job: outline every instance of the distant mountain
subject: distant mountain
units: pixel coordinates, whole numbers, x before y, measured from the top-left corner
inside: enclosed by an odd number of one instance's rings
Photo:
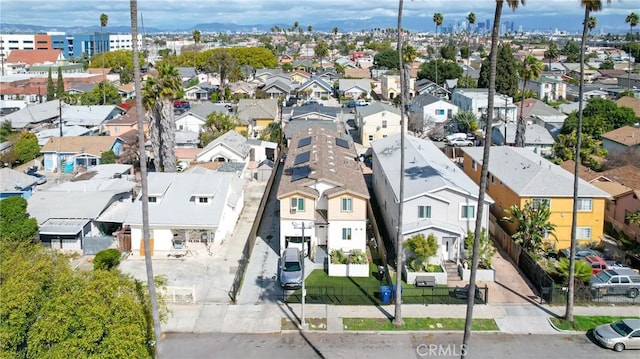
[[[58,27],[42,25],[16,24],[0,23],[0,33],[35,33],[58,32],[62,32],[70,34],[75,34],[100,32],[100,25],[92,26],[58,26]],[[130,33],[131,30],[130,26],[108,26],[105,30],[106,32],[115,33]],[[167,31],[155,28],[145,28],[144,33],[160,33]]]

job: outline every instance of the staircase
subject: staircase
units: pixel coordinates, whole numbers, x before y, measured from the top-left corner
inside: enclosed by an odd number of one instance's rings
[[[458,268],[456,263],[451,261],[445,261],[444,263],[443,261],[443,266],[447,274],[447,280],[450,281],[459,281],[462,279],[461,278],[458,273]]]

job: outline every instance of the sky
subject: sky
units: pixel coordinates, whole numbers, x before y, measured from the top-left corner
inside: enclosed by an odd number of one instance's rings
[[[375,17],[385,17],[390,20],[397,17],[398,1],[388,0],[363,0],[359,1],[325,0],[138,0],[138,11],[143,14],[145,27],[168,29],[186,29],[201,23],[229,23],[247,25],[293,24],[296,20],[305,31],[307,26],[341,20],[364,19]],[[0,0],[0,23],[52,26],[86,26],[99,25],[99,14],[106,13],[109,17],[109,26],[130,26],[129,0]],[[526,5],[518,8],[515,12],[505,7],[502,20],[514,21],[528,30],[536,25],[549,28],[567,26],[580,29],[583,12],[578,0],[527,0]],[[443,13],[445,24],[454,20],[463,20],[471,10],[479,20],[492,19],[495,4],[494,0],[404,0],[404,16],[408,18],[425,18],[425,26],[425,31],[433,26],[432,17],[435,12]],[[615,0],[609,5],[604,5],[603,11],[594,14],[598,19],[598,25],[608,32],[623,31],[629,27],[623,20],[631,11],[640,12],[640,0]]]

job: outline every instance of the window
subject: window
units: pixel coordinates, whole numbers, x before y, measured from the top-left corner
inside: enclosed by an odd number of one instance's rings
[[[592,211],[592,199],[588,198],[579,198],[578,201],[577,206],[577,210],[580,211],[588,211],[586,212]]]
[[[304,198],[301,198],[295,197],[291,199],[291,212],[294,213],[297,211],[304,211]]]
[[[550,199],[548,198],[533,198],[532,201],[532,205],[533,209],[537,209],[544,205],[550,208]]]
[[[587,239],[591,239],[591,233],[592,235],[591,227],[577,227],[576,230],[576,238],[580,240]]]
[[[157,197],[153,196],[149,196],[148,199],[149,203],[156,203],[157,201]]]
[[[443,116],[445,114],[445,110],[443,109],[436,109],[435,111],[435,115],[438,116]]]
[[[208,198],[206,197],[200,197],[198,198],[199,202],[200,203],[208,203]]]
[[[475,206],[473,205],[462,205],[460,215],[461,219],[475,219]]]
[[[351,228],[343,228],[342,231],[342,240],[351,240]]]
[[[431,218],[431,206],[418,206],[418,217],[421,218]]]
[[[475,172],[477,169],[477,162],[474,160],[472,160],[471,165],[472,168]]]
[[[374,136],[373,135],[369,135],[368,138],[369,141],[373,141],[374,140]]]
[[[382,120],[382,128],[387,128],[387,120]]]
[[[352,206],[352,198],[342,198],[342,202],[341,211],[344,212],[351,212],[353,211]]]

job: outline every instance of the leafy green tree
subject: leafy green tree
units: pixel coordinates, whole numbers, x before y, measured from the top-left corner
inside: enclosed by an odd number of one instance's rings
[[[112,164],[116,163],[117,157],[113,151],[111,150],[103,152],[101,154],[100,164]]]
[[[166,63],[161,63],[158,68],[158,76],[147,78],[143,92],[143,96],[145,107],[148,111],[147,115],[151,118],[149,132],[154,155],[155,164],[157,169],[162,172],[177,172],[177,164],[175,154],[175,132],[176,132],[173,108],[173,102],[178,91],[182,89],[181,81],[176,68],[170,64]]]
[[[526,55],[522,65],[518,72],[520,77],[523,81],[522,91],[523,97],[523,101],[521,101],[520,115],[517,124],[516,128],[515,147],[525,147],[526,139],[526,122],[523,116],[524,104],[524,98],[527,82],[538,78],[541,76],[543,69],[543,65],[537,58],[530,54]]]
[[[493,255],[496,253],[496,249],[493,245],[491,239],[487,235],[486,230],[483,226],[481,233],[479,241],[479,265],[486,269],[491,268]],[[474,233],[468,230],[467,235],[464,239],[465,249],[465,256],[468,260],[471,258],[474,245]]]
[[[115,72],[120,74],[120,80],[122,84],[129,83],[133,80],[133,61],[132,52],[129,50],[115,50],[94,55],[91,59],[90,68],[100,68],[100,64],[104,61],[104,67],[110,68]],[[140,63],[144,63],[144,56],[139,53],[139,59]],[[192,64],[184,66],[194,66]]]
[[[459,111],[455,116],[455,121],[457,124],[459,131],[464,132],[474,132],[478,130],[478,123],[476,115],[472,112],[468,111]]]
[[[260,137],[261,140],[277,143],[281,143],[282,132],[280,123],[275,121],[270,123],[266,128],[262,130]]]
[[[440,57],[446,60],[454,61],[456,60],[457,50],[455,46],[453,45],[445,45],[441,47],[440,48]]]
[[[374,66],[379,69],[399,69],[399,61],[398,52],[395,50],[388,50],[377,53],[374,57]]]
[[[640,210],[636,211],[627,213],[626,217],[625,218],[631,223],[635,224],[640,225]]]
[[[100,105],[117,104],[121,103],[121,98],[116,87],[110,83],[106,83],[106,88],[105,83],[101,82],[96,85],[91,91],[81,94],[79,98],[82,105]],[[104,99],[106,99],[106,103],[102,103]]]
[[[615,97],[618,99],[619,99],[626,96],[629,97],[635,98],[635,92],[631,90],[626,90],[621,92]]]
[[[27,202],[22,196],[12,196],[0,201],[0,242],[30,242],[34,240],[38,233],[38,226],[36,218],[30,218],[27,212]]]
[[[615,66],[613,59],[609,56],[600,64],[599,69],[602,70],[609,70],[614,69],[614,64]]]
[[[566,56],[566,62],[574,63],[579,61],[580,49],[579,45],[574,42],[575,41],[569,40],[565,45],[560,52],[560,54]]]
[[[589,135],[585,133],[582,137],[580,152],[580,159],[582,164],[595,170],[599,170],[600,164],[594,157],[602,157],[606,156],[607,152],[600,144]],[[552,148],[552,152],[559,163],[569,160],[575,160],[575,151],[577,143],[577,134],[575,130],[569,134],[559,134]]]
[[[522,209],[516,205],[512,205],[509,209],[504,211],[509,214],[501,219],[510,223],[516,223],[517,228],[512,237],[523,249],[532,254],[537,254],[541,252],[543,248],[544,241],[549,235],[553,235],[556,225],[549,222],[551,213],[548,202],[542,201],[538,202],[530,201],[526,201]]]
[[[440,75],[438,83],[441,87],[446,79],[456,79],[460,77],[463,72],[462,68],[455,63],[438,59],[439,60],[434,61],[430,61],[422,64],[418,73],[418,79],[426,78],[436,83],[436,67],[438,67]]]
[[[323,41],[320,41],[315,45],[314,50],[314,54],[315,58],[320,60],[320,64],[322,65],[322,62],[324,58],[328,56],[329,50],[327,43]]]
[[[463,58],[468,59],[470,55],[471,52],[469,47],[468,46],[464,46],[460,48],[460,56]],[[455,60],[455,59],[456,58],[452,59]]]
[[[462,88],[477,88],[477,80],[470,76],[460,76],[458,79],[457,87]]]
[[[195,44],[199,44],[201,40],[201,33],[200,31],[196,29],[197,30],[193,30],[192,35],[193,41],[194,39]]]
[[[507,44],[500,44],[498,50],[497,59],[496,92],[510,96],[515,96],[518,90],[518,71],[520,66],[513,54],[511,47]],[[482,63],[478,81],[478,88],[487,88],[489,77],[489,70],[490,58],[486,58]]]
[[[560,55],[560,51],[556,43],[555,42],[551,42],[548,47],[548,48],[544,53],[544,58],[548,60],[548,70],[551,70],[551,64],[552,60],[556,60],[559,56]]]
[[[632,125],[636,122],[636,116],[632,109],[625,107],[618,107],[615,102],[606,99],[598,98],[594,98],[589,100],[587,105],[582,112],[583,118],[582,133],[592,136],[595,139],[599,139],[602,134],[621,127]],[[577,130],[578,126],[578,117],[579,113],[575,112],[568,116],[563,125],[560,133],[567,134]]]
[[[55,99],[55,93],[56,93],[52,78],[52,70],[50,66],[48,70],[47,87],[47,101],[50,101]]]
[[[234,129],[238,122],[237,118],[231,115],[218,112],[213,112],[207,116],[207,118],[203,127],[203,130],[200,134],[200,144],[203,148],[209,143],[220,136],[229,131]]]
[[[5,120],[0,123],[0,142],[4,142],[7,141],[12,133],[12,128],[11,123],[9,120]]]
[[[26,132],[21,132],[14,146],[19,161],[23,163],[27,162],[34,159],[39,155],[40,151],[40,147],[38,144],[37,137],[33,133],[24,131]]]
[[[118,266],[121,260],[121,255],[120,251],[114,248],[109,248],[98,252],[95,256],[93,262],[93,266],[94,270],[110,270]]]
[[[435,256],[437,253],[438,247],[437,240],[434,234],[432,233],[427,237],[421,233],[411,237],[403,242],[403,246],[407,251],[407,262],[410,263],[409,267],[415,271],[424,271],[427,266],[427,262],[429,258]]]

